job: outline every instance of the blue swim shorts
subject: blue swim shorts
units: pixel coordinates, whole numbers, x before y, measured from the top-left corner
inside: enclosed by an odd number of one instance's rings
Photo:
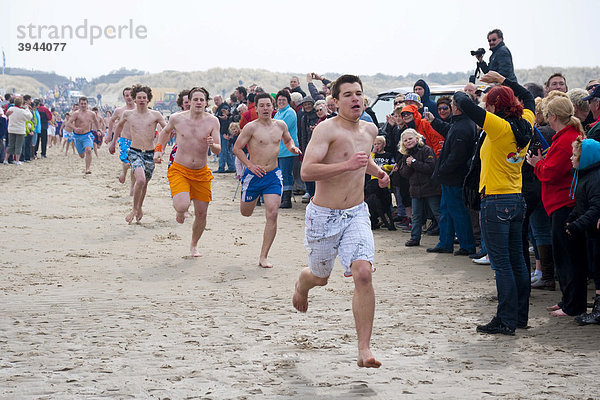
[[[90,132],[82,134],[78,134],[74,133],[75,145],[77,151],[79,155],[83,154],[85,152],[85,148],[89,147],[93,150],[93,137]]]
[[[129,163],[128,156],[128,151],[131,145],[131,140],[121,137],[118,138],[119,150],[119,156],[120,160],[124,163]]]
[[[243,175],[242,180],[241,200],[244,202],[250,202],[255,200],[259,196],[263,194],[276,194],[281,196],[283,191],[283,179],[281,170],[277,168],[266,173],[262,178],[255,175],[246,168]]]

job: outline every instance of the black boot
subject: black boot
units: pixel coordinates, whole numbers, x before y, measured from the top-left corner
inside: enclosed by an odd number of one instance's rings
[[[585,313],[575,317],[575,321],[580,325],[596,324],[600,324],[600,295],[596,295],[591,313]]]
[[[290,190],[286,190],[288,191],[284,191],[282,196],[281,201],[280,208],[286,208],[284,209],[292,208],[292,204],[291,199],[292,191]]]

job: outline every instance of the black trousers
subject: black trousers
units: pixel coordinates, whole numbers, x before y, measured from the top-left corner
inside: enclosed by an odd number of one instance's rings
[[[570,237],[566,232],[564,228],[566,220],[573,207],[562,207],[552,213],[551,217],[552,223],[552,236],[553,254],[554,262],[562,294],[562,300],[559,304],[564,312],[572,317],[580,314],[586,312],[587,308],[586,302],[587,290],[587,262],[585,240],[585,235],[578,235],[575,237]]]
[[[43,128],[42,127],[41,132],[38,136],[37,141],[35,145],[35,154],[37,154],[39,147],[41,141],[41,155],[46,157],[47,141],[48,137],[47,128]]]

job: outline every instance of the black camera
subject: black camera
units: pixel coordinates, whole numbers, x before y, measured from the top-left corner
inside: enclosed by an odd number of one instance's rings
[[[470,52],[472,56],[478,57],[479,56],[483,56],[486,52],[486,50],[484,48],[480,48],[476,50],[471,50]]]

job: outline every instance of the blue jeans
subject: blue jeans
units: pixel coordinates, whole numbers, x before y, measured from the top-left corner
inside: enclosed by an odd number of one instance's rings
[[[524,261],[522,249],[522,226],[526,208],[525,201],[520,193],[510,194],[489,195],[483,198],[481,203],[482,231],[492,268],[495,274],[498,297],[497,316],[505,325],[512,329],[527,324],[528,318],[530,287],[530,277]]]
[[[30,160],[32,157],[32,140],[33,136],[29,135],[25,135],[25,139],[23,145],[21,157],[20,161]],[[16,148],[14,152],[18,151]]]
[[[315,192],[316,186],[314,181],[307,181],[306,183],[305,181],[306,192],[308,192],[311,199],[314,196]]]
[[[469,211],[464,204],[462,198],[462,188],[460,187],[441,185],[442,193],[440,207],[440,211],[441,215],[439,224],[440,228],[439,242],[436,247],[449,250],[453,250],[455,232],[460,244],[460,248],[475,253],[475,241]]]
[[[283,184],[283,191],[289,191],[293,190],[294,183],[293,172],[294,163],[296,156],[290,156],[286,157],[278,157],[278,164],[279,168],[282,172]]]
[[[426,206],[428,205],[432,212],[436,222],[439,224],[440,218],[440,196],[428,196],[430,197],[418,198],[412,198],[412,218],[411,239],[420,241],[421,236],[422,226],[425,221]]]
[[[223,135],[221,135],[221,150],[219,155],[218,164],[218,172],[225,172],[225,165],[227,164],[228,171],[235,171],[235,162],[230,147],[229,140],[223,138]]]
[[[552,229],[552,225],[551,218],[547,214],[544,208],[542,203],[540,202],[530,215],[530,226],[537,245],[552,245],[552,237],[551,233]]]

